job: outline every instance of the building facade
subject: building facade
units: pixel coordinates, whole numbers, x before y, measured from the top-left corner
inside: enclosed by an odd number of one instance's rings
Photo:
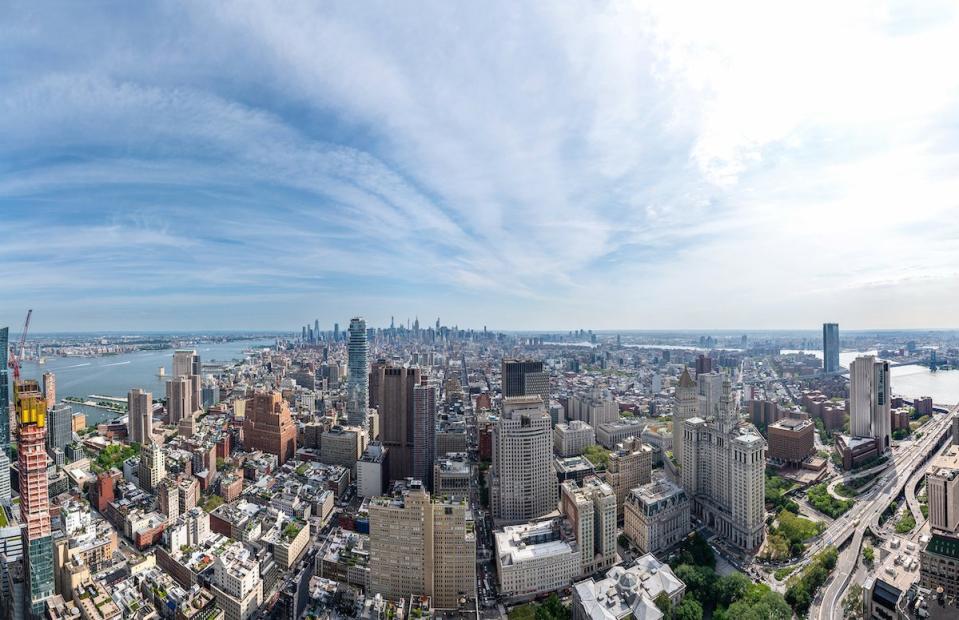
[[[135,387],[129,391],[127,399],[128,405],[128,425],[130,441],[142,444],[152,442],[152,394]]]
[[[633,488],[651,482],[652,462],[652,448],[637,438],[633,437],[617,445],[615,450],[610,453],[606,471],[604,477],[613,489],[617,499],[617,511],[619,519],[623,517],[624,501],[627,495]]]
[[[588,423],[581,420],[572,420],[568,422],[556,424],[553,430],[554,450],[557,456],[564,457],[580,456],[589,446],[595,445],[595,431]]]
[[[610,568],[616,562],[617,510],[616,497],[611,486],[594,476],[585,478],[581,485],[573,481],[564,482],[561,486],[560,508],[562,513],[571,523],[579,549],[582,564],[581,575],[587,575]]]
[[[725,376],[717,414],[708,418],[692,418],[686,421],[683,430],[683,462],[682,475],[683,487],[692,499],[692,512],[704,521],[706,525],[738,547],[749,550],[759,547],[765,536],[765,484],[766,442],[750,423],[741,424],[732,401],[729,379]]]
[[[665,478],[660,478],[655,481],[632,489],[626,498],[625,503],[624,533],[642,553],[660,553],[683,540],[692,531],[691,522],[690,501],[685,491],[679,486]]]
[[[767,432],[768,438],[768,458],[777,463],[793,466],[800,466],[804,460],[816,452],[814,442],[815,426],[811,420],[790,417],[778,421],[768,426]]]
[[[688,368],[684,368],[675,389],[673,408],[673,431],[674,437],[679,436],[686,420],[698,415],[697,387],[689,373]],[[675,460],[681,467],[683,462],[682,451],[682,441],[673,441],[673,455]]]
[[[553,465],[551,421],[543,402],[539,396],[504,397],[502,413],[493,430],[493,457],[489,474],[491,514],[497,523],[513,523],[532,520],[555,510],[557,501],[557,486]]]
[[[296,450],[296,431],[288,405],[279,392],[255,393],[252,398],[246,401],[243,435],[244,446],[249,451],[259,450],[277,456],[280,465],[294,457]]]
[[[823,369],[825,373],[835,373],[839,371],[839,354],[840,350],[839,335],[839,327],[837,323],[823,323]]]
[[[347,421],[349,425],[354,426],[366,427],[369,397],[369,367],[368,360],[369,350],[366,323],[364,319],[359,317],[355,317],[350,320],[349,330],[348,353],[347,410]]]
[[[883,454],[889,449],[891,438],[891,388],[889,364],[885,361],[878,360],[873,356],[860,356],[850,364],[850,435],[855,438],[871,438],[875,440],[878,454]]]
[[[504,398],[510,397],[531,396],[538,395],[546,406],[549,402],[549,388],[548,375],[544,372],[543,361],[508,359],[503,358],[501,367],[502,394]]]

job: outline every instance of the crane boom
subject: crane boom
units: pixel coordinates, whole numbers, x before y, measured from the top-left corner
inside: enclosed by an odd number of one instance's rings
[[[12,351],[11,358],[9,364],[13,371],[13,378],[15,386],[20,379],[20,360],[24,357],[25,351],[25,342],[33,310],[29,308],[25,321],[24,327],[20,336],[20,340],[17,348]]]

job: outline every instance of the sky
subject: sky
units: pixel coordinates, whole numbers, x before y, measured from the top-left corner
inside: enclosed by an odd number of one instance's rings
[[[737,329],[816,328],[826,320],[853,329],[959,327],[959,13],[952,2],[468,2],[12,2],[4,5],[0,34],[0,324],[18,327],[31,307],[36,331],[183,329],[296,329],[315,318],[327,327],[361,314],[374,326],[409,319],[489,329]]]

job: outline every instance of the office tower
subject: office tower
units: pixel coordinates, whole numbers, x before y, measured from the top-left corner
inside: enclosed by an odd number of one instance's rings
[[[617,421],[620,417],[619,405],[613,398],[608,389],[596,389],[592,390],[586,394],[571,395],[567,400],[566,420],[580,420],[585,422],[595,429],[600,425]]]
[[[72,442],[72,427],[73,409],[67,403],[62,403],[48,409],[47,418],[47,423],[46,444],[48,450],[52,456],[55,450],[65,451],[66,446]]]
[[[179,349],[174,351],[173,358],[173,377],[197,375],[201,375],[200,366],[200,357],[195,350]]]
[[[493,455],[491,468],[489,473],[491,512],[496,523],[515,523],[537,518],[555,509],[557,500],[557,486],[553,462],[551,421],[540,396],[519,396],[503,398],[502,414],[493,429]]]
[[[138,475],[140,486],[143,490],[153,493],[155,492],[160,482],[166,477],[165,456],[159,444],[151,442],[142,448],[140,456],[140,461]]]
[[[427,383],[414,386],[412,467],[413,471],[413,477],[422,481],[427,489],[432,489],[432,478],[434,457],[437,396],[437,387]]]
[[[348,347],[347,420],[349,425],[367,428],[367,414],[369,398],[369,385],[368,346],[365,320],[356,316],[350,321]]]
[[[718,414],[709,418],[695,417],[685,421],[681,437],[683,444],[682,483],[693,502],[692,512],[709,527],[734,545],[747,550],[757,548],[764,540],[765,498],[764,478],[766,442],[751,424],[740,424],[731,398],[731,387],[728,377],[724,376]]]
[[[712,371],[712,359],[708,355],[704,354],[699,354],[696,360],[696,366],[695,368],[697,376],[702,374],[711,373]]]
[[[875,438],[878,453],[883,454],[890,446],[891,422],[890,403],[891,395],[890,372],[888,362],[878,360],[873,356],[861,356],[852,362],[850,369],[850,436],[857,438]]]
[[[338,323],[334,323],[333,338],[333,342],[338,342],[340,338],[339,335],[339,327]]]
[[[172,425],[177,425],[184,416],[193,412],[194,408],[192,402],[192,383],[188,376],[179,376],[166,382],[168,422]]]
[[[683,425],[685,421],[698,415],[698,393],[696,384],[688,372],[688,368],[684,368],[675,390],[673,406],[673,457],[681,468],[683,463],[682,450],[683,441],[676,439],[681,439]]]
[[[314,342],[319,341],[320,334],[319,330],[319,326],[318,319],[315,319],[313,328]]]
[[[502,363],[502,369],[501,376],[503,397],[510,397],[539,395],[546,406],[549,402],[549,389],[548,376],[543,369],[542,361],[507,359],[503,358]]]
[[[472,598],[475,586],[475,538],[465,498],[448,498],[432,500],[420,481],[411,479],[391,497],[375,497],[370,502],[370,591],[391,600],[423,595],[430,596],[435,609],[457,609],[460,598]]]
[[[839,371],[839,354],[840,350],[839,335],[839,327],[837,323],[823,323],[823,370],[827,373],[834,373]]]
[[[0,328],[0,449],[5,454],[9,454],[10,434],[10,418],[9,367],[8,350],[9,352],[9,327]]]
[[[25,554],[25,590],[31,618],[43,618],[46,599],[53,594],[54,585],[51,526],[49,508],[47,467],[45,447],[46,423],[46,402],[41,396],[39,386],[35,380],[20,380],[14,386],[15,407],[18,421],[18,447],[20,483],[20,508]]]
[[[414,388],[421,383],[421,371],[418,367],[388,366],[383,369],[382,386],[382,401],[377,409],[380,420],[380,440],[389,451],[388,476],[389,480],[402,480],[412,475],[413,467],[414,423]]]
[[[128,392],[128,432],[130,441],[142,444],[152,442],[152,394],[135,387]]]
[[[582,487],[574,480],[568,480],[562,483],[561,488],[560,510],[572,525],[579,548],[582,565],[581,574],[589,575],[599,570],[605,570],[612,566],[616,561],[617,507],[616,496],[611,486],[593,475],[583,479]]]
[[[616,449],[611,451],[604,476],[605,481],[612,487],[616,496],[618,517],[623,517],[624,500],[631,489],[650,482],[652,469],[652,447],[643,443],[639,438],[631,437],[623,442],[616,445]]]
[[[295,456],[296,448],[296,431],[288,405],[279,392],[257,393],[247,400],[243,434],[244,447],[249,451],[257,450],[276,455],[280,465]]]
[[[711,373],[700,374],[696,376],[697,392],[697,398],[698,402],[697,407],[699,416],[705,418],[717,417],[719,414],[720,400],[722,392],[723,376],[719,373]]]
[[[383,385],[385,369],[391,365],[384,359],[379,359],[370,363],[369,386],[369,406],[375,409],[379,412],[383,397]]]
[[[929,522],[931,528],[955,534],[959,532],[959,447],[952,446],[943,454],[935,457],[929,467],[926,474],[928,502],[929,510],[928,514]]]
[[[46,402],[47,410],[51,409],[56,403],[56,378],[54,372],[47,372],[42,375],[43,396]]]

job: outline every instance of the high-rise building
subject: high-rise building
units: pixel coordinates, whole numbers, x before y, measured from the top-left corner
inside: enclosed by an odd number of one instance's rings
[[[684,368],[676,387],[673,406],[673,454],[676,461],[681,467],[683,462],[682,451],[682,441],[676,441],[677,438],[681,438],[681,430],[685,421],[698,415],[697,387],[689,373],[688,368]]]
[[[616,562],[617,510],[617,503],[615,494],[611,486],[595,476],[589,476],[584,479],[581,486],[574,480],[567,480],[561,484],[560,510],[571,524],[579,547],[582,565],[581,574],[589,575],[597,571],[609,569]]]
[[[630,490],[638,486],[651,482],[652,460],[652,447],[642,443],[641,439],[634,437],[629,437],[624,442],[617,444],[610,454],[604,478],[613,489],[617,499],[617,508],[618,518],[623,516],[624,501]]]
[[[15,404],[18,422],[18,443],[21,522],[25,525],[22,531],[25,551],[25,593],[29,616],[33,618],[42,618],[45,610],[45,601],[54,591],[53,557],[51,527],[48,496],[47,457],[45,450],[46,420],[46,401],[42,398],[37,381],[21,380],[14,385]]]
[[[201,375],[200,367],[201,367],[200,357],[195,350],[179,349],[174,351],[172,373],[174,377],[184,376]]]
[[[181,419],[188,415],[192,414],[194,410],[192,398],[193,392],[192,383],[189,377],[185,376],[178,376],[166,382],[167,404],[168,420],[171,425],[178,425]]]
[[[572,395],[568,398],[566,412],[566,420],[580,420],[585,422],[595,429],[600,425],[618,421],[620,417],[619,405],[613,398],[609,391],[605,389],[593,389],[589,393]]]
[[[367,417],[369,398],[369,369],[368,358],[369,350],[367,338],[366,323],[364,319],[359,317],[354,317],[351,321],[349,326],[348,359],[347,408],[347,421],[349,425],[367,428]]]
[[[889,365],[887,361],[878,360],[873,356],[861,356],[854,360],[850,366],[850,435],[855,438],[871,438],[875,440],[878,453],[882,454],[889,449],[891,436],[891,390]]]
[[[827,373],[835,373],[839,371],[840,358],[839,327],[837,323],[823,323],[823,370]]]
[[[11,419],[9,384],[9,361],[8,357],[9,345],[9,327],[0,328],[0,451],[6,454],[9,454]]]
[[[511,397],[539,395],[546,406],[549,402],[549,387],[548,376],[544,371],[542,361],[509,359],[503,358],[502,363],[502,370],[501,377],[503,398]]]
[[[293,423],[289,407],[279,392],[255,393],[246,401],[243,431],[243,444],[248,451],[257,450],[276,455],[280,464],[294,457],[296,450],[296,429]]]
[[[705,354],[698,354],[696,361],[696,366],[695,368],[697,376],[702,374],[711,373],[712,371],[712,358]]]
[[[684,540],[691,530],[690,501],[685,491],[680,487],[665,477],[661,477],[654,481],[631,490],[624,503],[624,534],[644,553],[660,553]]]
[[[65,451],[66,446],[72,442],[72,420],[74,411],[71,406],[66,403],[60,403],[48,409],[47,420],[46,444],[48,450],[52,455],[55,450]]]
[[[144,446],[141,452],[138,476],[141,489],[152,493],[155,492],[159,484],[166,476],[165,455],[160,445],[152,442]]]
[[[135,387],[128,392],[128,433],[130,441],[144,444],[152,442],[152,394]]]
[[[766,442],[751,424],[740,422],[732,400],[729,378],[724,375],[719,405],[715,416],[689,418],[685,421],[682,433],[683,448],[682,485],[693,501],[692,511],[712,530],[742,549],[754,549],[762,543],[765,535],[765,482]]]
[[[414,388],[421,384],[421,371],[418,367],[396,366],[390,365],[383,369],[381,400],[377,409],[380,421],[380,436],[382,444],[389,450],[388,471],[388,480],[401,480],[412,476],[413,466],[414,422]]]
[[[435,435],[437,399],[437,386],[427,383],[414,386],[412,467],[413,477],[422,481],[428,489],[432,489],[433,465],[435,457]]]
[[[930,527],[936,530],[940,530],[954,534],[959,533],[959,446],[952,446],[943,454],[935,457],[929,467],[926,474],[928,502],[928,515]]]
[[[502,413],[493,429],[492,464],[489,472],[491,512],[496,523],[511,523],[522,522],[537,518],[554,510],[557,502],[557,486],[553,462],[551,420],[540,396],[520,396],[503,398]]]
[[[375,497],[370,502],[370,591],[392,600],[423,595],[432,597],[434,609],[456,609],[461,598],[472,598],[475,586],[475,539],[465,498],[448,498],[432,500],[420,481],[410,479],[391,496]]]
[[[43,398],[45,399],[48,410],[52,408],[56,403],[56,378],[54,372],[47,372],[42,375]]]

